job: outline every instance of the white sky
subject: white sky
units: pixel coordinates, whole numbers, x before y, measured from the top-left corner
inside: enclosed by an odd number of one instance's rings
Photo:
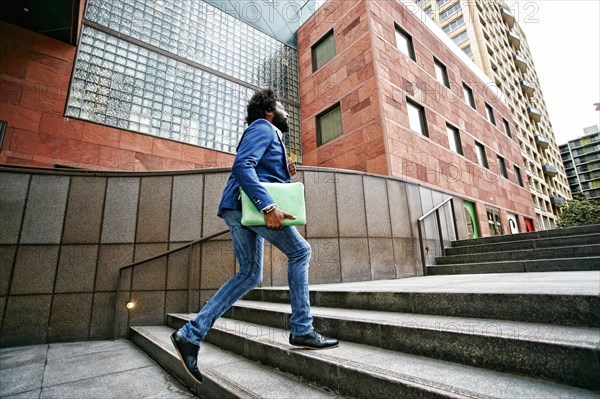
[[[515,15],[519,24],[526,34],[556,139],[559,145],[583,135],[583,128],[594,125],[600,125],[600,111],[595,111],[594,103],[600,102],[600,0],[505,0]]]

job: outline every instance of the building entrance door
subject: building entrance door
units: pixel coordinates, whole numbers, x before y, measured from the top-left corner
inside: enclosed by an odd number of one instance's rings
[[[511,235],[512,234],[517,234],[520,232],[519,229],[518,219],[517,215],[509,213],[508,214],[508,222]]]
[[[500,216],[500,210],[495,208],[490,207],[486,207],[487,218],[491,236],[498,236],[504,234]]]
[[[470,239],[481,237],[477,226],[477,222],[475,208],[475,204],[469,201],[463,200],[467,229]]]

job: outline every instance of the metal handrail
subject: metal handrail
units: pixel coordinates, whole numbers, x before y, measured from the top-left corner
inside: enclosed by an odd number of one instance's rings
[[[443,236],[440,217],[439,210],[450,201],[453,225],[455,237],[458,240],[458,230],[455,212],[454,209],[454,198],[450,197],[439,204],[431,210],[417,219],[417,223],[422,264],[423,274],[425,277],[427,274],[427,268],[424,243],[423,241],[422,222],[435,212],[439,239],[443,257],[446,253],[443,243]]]
[[[193,255],[192,248],[196,245],[201,243],[223,235],[229,232],[231,230],[227,229],[213,234],[188,243],[181,246],[133,263],[124,266],[119,269],[119,275],[116,295],[113,328],[113,335],[116,339],[118,335],[118,320],[119,298],[121,293],[121,289],[123,277],[123,273],[125,270],[132,269],[143,264],[148,263],[157,259],[176,253],[185,249],[190,248],[190,256],[188,264],[188,312],[191,312],[191,283]],[[131,299],[131,293],[133,290],[133,271],[130,276],[129,293],[129,302]]]

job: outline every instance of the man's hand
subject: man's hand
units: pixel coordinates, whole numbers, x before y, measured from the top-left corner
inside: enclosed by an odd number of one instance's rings
[[[297,172],[295,162],[290,158],[289,157],[287,162],[288,164],[288,170],[291,177],[295,176]]]
[[[276,208],[272,211],[268,213],[264,214],[265,223],[267,228],[277,230],[281,230],[284,226],[284,219],[296,219],[295,216],[280,210]]]

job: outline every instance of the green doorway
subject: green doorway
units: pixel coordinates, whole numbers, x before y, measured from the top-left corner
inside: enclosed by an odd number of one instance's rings
[[[476,215],[475,208],[475,203],[465,200],[463,200],[466,221],[468,234],[469,234],[469,238],[479,238],[480,234],[478,228]]]

